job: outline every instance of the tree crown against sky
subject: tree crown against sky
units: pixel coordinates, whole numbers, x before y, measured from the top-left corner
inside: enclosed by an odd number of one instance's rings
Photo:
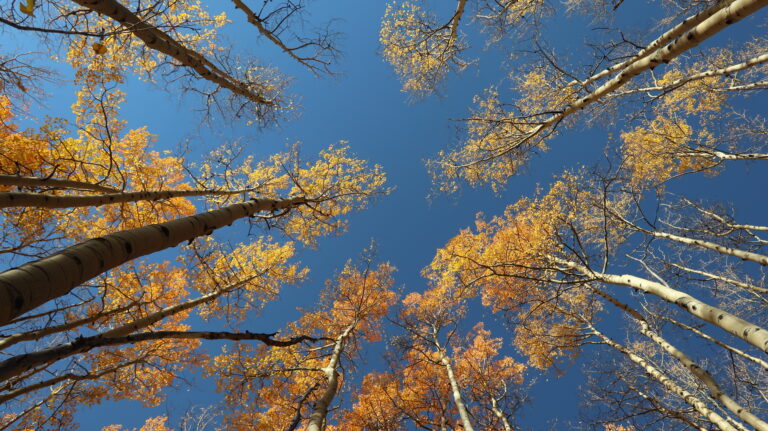
[[[109,429],[418,429],[539,429],[544,426],[591,429],[765,429],[766,324],[763,268],[768,262],[760,212],[713,199],[718,186],[728,199],[753,201],[762,177],[744,170],[765,160],[765,126],[756,100],[765,88],[765,40],[757,29],[765,1],[673,2],[645,8],[627,3],[458,0],[450,3],[419,1],[327,8],[301,1],[209,5],[183,1],[127,4],[112,0],[36,1],[2,7],[3,33],[21,38],[0,64],[0,204],[3,226],[0,286],[2,426],[6,429],[67,429],[82,425]],[[140,402],[147,414],[104,422],[92,417]],[[24,46],[44,46],[67,64],[35,60]],[[453,204],[440,197],[428,207],[422,197],[429,191],[464,193]],[[379,240],[378,253],[346,261],[368,245],[372,236]],[[625,30],[627,19],[644,11],[648,27]],[[571,408],[559,420],[545,401],[559,399]],[[210,394],[184,398],[178,388],[210,388]],[[182,113],[173,112],[165,99],[181,94]],[[43,100],[53,101],[52,118],[37,114]],[[578,46],[579,26],[587,26],[588,50]],[[583,377],[582,389],[562,390],[563,382]],[[258,140],[303,140],[304,144],[249,143]],[[169,139],[193,138],[178,150]],[[71,101],[44,99],[46,90]],[[141,108],[130,107],[133,94],[140,95]],[[577,394],[585,406],[576,422]],[[572,147],[570,160],[557,151]],[[312,286],[327,278],[323,292]]]

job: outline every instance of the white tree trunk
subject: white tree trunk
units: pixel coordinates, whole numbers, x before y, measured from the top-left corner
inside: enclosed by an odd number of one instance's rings
[[[463,400],[459,386],[455,376],[449,359],[440,350],[440,357],[442,365],[445,367],[447,376],[451,386],[453,398],[465,431],[475,431],[471,424],[467,408]]]
[[[679,306],[691,314],[724,330],[744,340],[764,352],[768,352],[768,331],[761,327],[753,324],[719,308],[707,304],[687,294],[664,285],[660,283],[627,274],[617,275],[601,273],[577,263],[560,259],[554,259],[559,263],[576,270],[586,276],[605,283],[631,287],[646,292]]]
[[[204,190],[173,190],[169,191],[148,191],[115,193],[95,195],[57,195],[38,193],[6,192],[0,192],[0,208],[11,207],[69,208],[91,206],[96,207],[105,205],[130,202],[163,200],[180,197],[208,196],[219,195],[231,195],[248,192],[244,190],[228,191]]]
[[[267,105],[274,105],[273,101],[267,99],[262,95],[253,92],[247,83],[238,80],[220,69],[200,54],[186,47],[161,30],[140,18],[116,0],[74,0],[77,4],[109,17],[121,24],[135,36],[143,41],[148,48],[156,50],[175,59],[185,66],[194,70],[199,76],[248,99],[258,104]]]
[[[591,92],[568,106],[560,112],[545,119],[526,134],[524,141],[529,141],[544,130],[560,122],[568,116],[594,103],[629,82],[633,77],[662,63],[667,63],[682,53],[697,46],[703,41],[712,36],[729,25],[734,23],[757,11],[768,4],[768,0],[736,0],[726,7],[720,8],[716,12],[703,20],[697,25],[692,27],[663,47],[655,50],[648,50],[651,54],[641,55],[645,50],[635,56],[640,58],[627,65],[619,74]]]
[[[65,295],[73,288],[107,271],[133,259],[175,246],[184,241],[190,241],[229,224],[238,219],[250,216],[262,211],[274,211],[292,208],[307,202],[304,198],[293,198],[285,200],[254,199],[207,212],[166,222],[123,231],[86,241],[62,250],[48,257],[24,264],[19,267],[0,273],[0,325],[7,324],[10,320],[51,300]]]
[[[722,387],[716,382],[709,372],[702,368],[683,352],[671,344],[657,333],[651,330],[646,320],[640,313],[606,293],[598,289],[594,289],[595,292],[606,299],[614,305],[633,317],[640,327],[640,332],[659,346],[670,355],[675,358],[695,377],[706,387],[709,392],[711,397],[719,401],[722,405],[758,431],[768,431],[768,424],[740,405],[723,391]]]
[[[612,347],[625,355],[633,362],[641,366],[646,372],[651,377],[660,383],[668,391],[682,398],[686,403],[690,405],[700,414],[716,425],[722,431],[739,431],[722,417],[715,412],[708,408],[706,404],[680,386],[649,362],[611,339],[597,330],[592,325],[588,324],[594,335],[601,339],[603,343]]]
[[[654,231],[643,231],[655,237],[667,239],[684,244],[692,245],[720,253],[755,262],[768,267],[768,256],[724,246],[704,240],[693,239],[664,232]]]
[[[116,193],[120,191],[113,188],[85,182],[70,180],[66,180],[51,178],[42,178],[13,175],[0,175],[0,185],[5,185],[21,187],[41,187],[60,188],[84,190],[89,190],[108,193]]]
[[[337,337],[334,344],[334,349],[323,371],[326,377],[327,385],[326,389],[322,396],[316,401],[312,412],[309,417],[309,421],[307,427],[307,431],[322,431],[330,405],[338,391],[339,382],[338,377],[339,375],[337,370],[346,340],[355,328],[357,322],[355,321],[344,330],[344,332]]]

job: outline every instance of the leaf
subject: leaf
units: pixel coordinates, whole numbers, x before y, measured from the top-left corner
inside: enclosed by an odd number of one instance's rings
[[[95,54],[102,55],[106,54],[107,50],[106,46],[98,42],[94,42],[92,45],[92,48]],[[30,0],[33,1],[35,0]]]
[[[34,11],[36,3],[36,0],[27,0],[25,4],[19,4],[19,8],[21,12],[30,16],[34,16]]]

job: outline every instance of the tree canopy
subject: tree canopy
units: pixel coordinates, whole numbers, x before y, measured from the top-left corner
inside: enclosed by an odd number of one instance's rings
[[[768,430],[768,287],[765,283],[768,249],[763,163],[767,160],[764,95],[768,65],[764,0],[647,2],[489,0],[354,2],[326,5],[306,0],[207,2],[187,0],[13,0],[0,9],[0,430],[232,430],[333,431],[578,429],[583,430]]]

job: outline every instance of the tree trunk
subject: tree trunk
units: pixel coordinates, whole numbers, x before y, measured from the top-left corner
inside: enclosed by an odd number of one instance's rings
[[[55,195],[39,193],[0,192],[0,208],[13,207],[65,208],[83,207],[90,206],[96,207],[111,204],[130,202],[163,200],[181,197],[224,195],[231,195],[248,192],[244,190],[229,191],[201,190],[173,190],[169,191],[150,191],[115,193],[96,195]]]
[[[449,359],[441,352],[441,362],[445,368],[452,390],[454,400],[465,431],[474,431],[474,428],[472,427],[467,409],[461,395],[460,389],[457,382]]]
[[[654,231],[643,231],[654,237],[667,239],[687,245],[692,245],[727,255],[733,256],[741,259],[755,262],[768,267],[768,256],[724,246],[704,240],[693,239],[664,232]]]
[[[277,346],[289,346],[305,341],[313,341],[314,338],[303,336],[294,337],[287,340],[275,340],[271,338],[276,334],[253,333],[247,332],[242,333],[199,331],[159,331],[155,332],[147,332],[125,336],[115,337],[108,337],[103,334],[87,337],[80,337],[71,342],[34,352],[17,355],[6,360],[0,361],[0,383],[35,367],[94,349],[94,348],[168,339],[217,340],[256,340],[268,345]]]
[[[309,417],[309,421],[307,427],[307,431],[322,431],[330,405],[338,391],[339,382],[337,369],[345,342],[356,326],[357,322],[354,322],[346,328],[342,334],[338,336],[334,344],[334,350],[326,366],[323,370],[327,381],[327,386],[325,391],[321,397],[316,401],[312,412]]]
[[[24,264],[19,267],[0,273],[0,325],[5,325],[12,319],[49,301],[65,295],[75,287],[107,271],[133,259],[175,246],[184,241],[190,241],[229,224],[238,219],[251,216],[261,211],[274,211],[292,208],[307,202],[305,198],[293,198],[285,200],[254,199],[215,210],[166,222],[123,231],[86,241],[62,250],[48,257]]]
[[[683,352],[671,344],[657,333],[651,330],[646,320],[640,313],[606,293],[598,289],[594,289],[595,292],[634,318],[640,327],[640,332],[659,346],[670,355],[675,358],[696,378],[706,387],[709,392],[711,397],[719,401],[722,405],[758,431],[768,431],[768,424],[741,406],[734,400],[724,392],[720,385],[716,382],[709,372],[702,368]]]
[[[66,180],[51,178],[42,178],[14,175],[0,175],[0,185],[5,185],[21,187],[40,187],[61,188],[85,190],[89,190],[108,193],[117,193],[120,191],[113,188],[85,182],[70,180]]]
[[[694,27],[729,5],[734,1],[732,0],[723,0],[696,14],[685,19],[677,25],[660,36],[632,57],[622,62],[612,66],[590,77],[583,81],[574,81],[570,83],[580,85],[586,87],[591,84],[620,70],[625,68],[635,62],[647,57],[663,46],[666,45]]]
[[[722,8],[673,40],[663,48],[658,48],[650,55],[640,56],[645,50],[637,54],[640,58],[627,65],[619,74],[591,92],[568,106],[560,112],[545,119],[526,134],[525,141],[529,141],[545,129],[559,123],[568,116],[579,110],[583,109],[626,84],[635,76],[660,64],[667,63],[682,53],[695,47],[721,30],[755,12],[768,4],[768,0],[736,0],[726,7]]]
[[[187,48],[164,32],[140,18],[116,0],[73,0],[78,4],[96,12],[107,16],[118,22],[135,36],[143,41],[148,48],[156,50],[173,58],[186,67],[193,69],[199,76],[248,99],[258,104],[267,105],[274,105],[273,101],[268,100],[262,95],[255,93],[250,89],[248,84],[240,81],[221,70],[199,53]]]
[[[600,332],[590,324],[587,325],[593,333],[605,343],[628,357],[633,362],[641,366],[649,376],[658,381],[668,391],[677,395],[690,405],[700,414],[716,425],[722,431],[738,431],[736,428],[715,412],[708,408],[706,404],[684,389],[642,357],[637,355],[625,347],[619,344]]]
[[[498,408],[497,404],[497,400],[492,396],[490,396],[491,404],[491,409],[494,415],[501,421],[505,431],[512,431],[512,428],[505,414]]]
[[[554,259],[559,263],[576,270],[586,276],[605,283],[631,287],[653,295],[679,306],[691,314],[724,330],[746,341],[764,352],[768,352],[768,331],[761,327],[744,320],[724,310],[707,304],[687,294],[671,288],[660,283],[627,274],[621,275],[606,274],[594,271],[589,268],[577,263],[560,259]]]

